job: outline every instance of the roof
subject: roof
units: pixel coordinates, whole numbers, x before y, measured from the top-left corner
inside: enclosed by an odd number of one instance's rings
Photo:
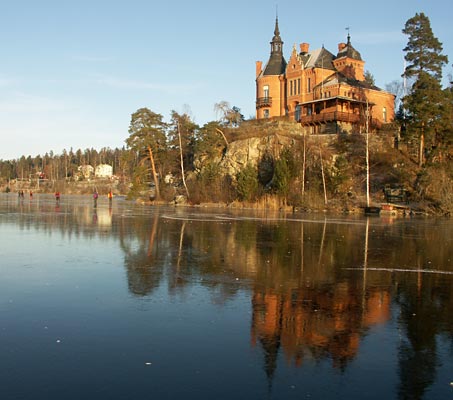
[[[273,53],[270,57],[268,62],[264,70],[263,75],[279,75],[284,74],[286,67],[287,63],[283,56],[278,54]]]
[[[352,87],[355,87],[363,89],[367,89],[371,90],[382,91],[380,88],[365,81],[361,81],[353,78],[350,78],[341,73],[337,71],[328,77],[322,82],[314,87],[324,86],[325,87],[340,84],[346,84]]]
[[[335,58],[335,56],[323,47],[308,53],[301,53],[300,56],[303,62],[305,68],[314,68],[312,67],[327,69],[335,70],[332,62]]]
[[[341,58],[345,57],[361,61],[363,61],[359,52],[351,45],[350,38],[349,34],[348,33],[347,42],[347,43],[343,49],[339,51],[336,58]]]

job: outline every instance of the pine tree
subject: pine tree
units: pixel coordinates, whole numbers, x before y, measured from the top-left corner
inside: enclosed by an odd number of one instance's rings
[[[404,107],[408,114],[407,129],[408,136],[418,137],[419,143],[419,165],[423,165],[425,152],[434,145],[439,132],[445,129],[443,125],[445,120],[443,103],[447,100],[441,87],[442,68],[448,61],[447,56],[441,54],[443,46],[433,34],[428,17],[421,13],[416,15],[407,21],[402,32],[409,36],[408,43],[404,49],[407,65],[403,75],[413,81],[410,93],[403,99]]]
[[[424,13],[417,14],[406,22],[405,27],[402,32],[409,36],[407,45],[403,50],[406,54],[404,59],[408,62],[404,74],[408,78],[414,77],[417,78],[422,71],[426,72],[434,76],[439,82],[442,77],[442,68],[448,61],[448,57],[440,53],[443,51],[442,44],[434,35],[432,31],[429,19]]]
[[[143,161],[149,160],[153,179],[155,186],[155,195],[158,200],[160,196],[158,175],[157,168],[157,156],[166,145],[165,129],[166,125],[163,121],[162,115],[153,112],[147,108],[141,108],[132,114],[129,130],[130,135],[126,140],[126,144],[130,149],[138,154],[142,162],[139,166],[143,166]],[[148,171],[150,169],[136,168],[135,173],[136,177],[141,183],[144,179],[143,175],[144,171]]]
[[[237,175],[237,185],[236,187],[240,200],[246,201],[250,201],[254,200],[257,195],[259,186],[257,170],[253,165],[247,164]]]
[[[288,196],[290,191],[292,178],[295,176],[295,163],[293,154],[289,148],[284,148],[281,153],[279,159],[275,162],[273,178],[272,179],[272,184],[276,193],[280,195],[283,199],[286,205]]]

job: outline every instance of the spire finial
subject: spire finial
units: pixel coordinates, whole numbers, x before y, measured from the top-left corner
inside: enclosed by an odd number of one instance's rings
[[[276,6],[276,17],[274,33],[275,36],[279,36],[280,34],[278,24],[278,6]]]
[[[344,28],[348,31],[347,40],[347,44],[350,44],[350,27],[348,27]]]

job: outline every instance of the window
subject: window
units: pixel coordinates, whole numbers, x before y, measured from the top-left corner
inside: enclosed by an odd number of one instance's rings
[[[310,93],[311,91],[311,78],[307,78],[307,92]]]
[[[386,122],[387,122],[387,111],[385,106],[383,109],[383,121]]]
[[[291,79],[289,83],[290,83],[290,96],[294,95],[293,94],[293,82]]]
[[[300,94],[300,84],[301,82],[300,77],[297,81],[297,94]]]
[[[269,97],[269,85],[268,87],[267,85],[263,87],[264,97],[266,99],[270,98]]]
[[[263,113],[264,118],[269,118],[269,109],[265,109],[264,108]]]
[[[301,117],[301,108],[300,104],[297,104],[295,108],[295,119],[296,121],[300,121]]]

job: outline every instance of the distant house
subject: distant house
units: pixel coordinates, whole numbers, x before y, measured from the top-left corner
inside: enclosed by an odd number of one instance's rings
[[[97,166],[95,170],[95,177],[100,178],[111,178],[113,174],[113,168],[111,165],[105,164],[101,164]]]
[[[78,167],[78,171],[81,176],[86,179],[89,179],[94,173],[94,168],[90,165],[82,165]]]

